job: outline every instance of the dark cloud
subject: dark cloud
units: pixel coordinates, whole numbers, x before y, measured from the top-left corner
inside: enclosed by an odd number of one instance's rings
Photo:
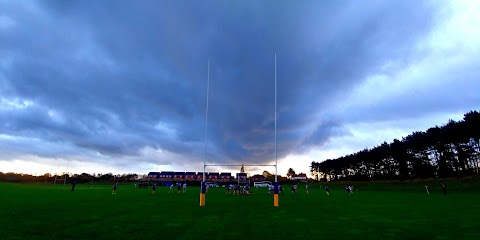
[[[409,49],[432,25],[432,10],[418,1],[385,2],[327,1],[308,1],[280,4],[276,1],[200,1],[196,2],[162,1],[112,1],[46,1],[41,2],[5,3],[6,14],[17,23],[12,29],[1,33],[0,53],[10,56],[11,64],[0,67],[0,92],[5,99],[24,99],[36,104],[32,107],[2,112],[0,134],[66,142],[81,148],[113,156],[136,155],[140,149],[147,147],[162,149],[186,156],[197,156],[203,152],[207,60],[211,59],[210,78],[210,101],[208,135],[209,157],[215,161],[241,161],[262,162],[273,159],[274,121],[274,53],[277,53],[279,155],[283,156],[293,151],[301,151],[322,144],[339,131],[340,123],[327,118],[318,117],[318,112],[333,105],[333,101],[346,95],[368,75],[375,71],[386,61],[393,58],[409,61]],[[59,124],[47,111],[54,111],[64,119]],[[162,131],[155,127],[164,123],[168,128]]]

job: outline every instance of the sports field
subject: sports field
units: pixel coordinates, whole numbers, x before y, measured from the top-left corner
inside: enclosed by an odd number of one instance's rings
[[[320,185],[310,185],[310,195],[305,194],[304,185],[299,185],[299,193],[292,195],[288,186],[284,195],[280,195],[280,208],[273,207],[273,197],[267,194],[267,188],[253,189],[254,195],[224,196],[225,188],[210,188],[207,194],[207,207],[199,207],[199,187],[189,187],[186,194],[168,193],[168,187],[158,187],[156,195],[150,195],[151,189],[134,189],[133,184],[120,184],[117,195],[111,195],[112,185],[78,184],[74,192],[70,192],[70,186],[56,186],[44,184],[22,184],[0,183],[0,239],[248,239],[438,239],[480,239],[480,196],[477,181],[447,182],[448,195],[443,196],[437,183],[429,183],[431,194],[427,195],[424,187],[425,183],[377,184],[362,184],[352,197],[342,190],[343,185],[330,185],[331,195],[327,196]]]

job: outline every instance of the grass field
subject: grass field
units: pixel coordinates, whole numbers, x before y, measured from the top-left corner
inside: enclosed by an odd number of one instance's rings
[[[360,185],[360,190],[352,196],[341,190],[342,185],[331,185],[331,195],[327,197],[319,185],[310,185],[310,195],[305,194],[303,185],[299,186],[300,191],[294,196],[286,186],[286,194],[280,196],[280,208],[273,207],[273,197],[267,194],[265,189],[261,189],[248,196],[224,196],[224,188],[210,188],[207,194],[207,206],[199,207],[199,187],[189,187],[188,192],[184,194],[168,194],[168,187],[158,187],[156,195],[150,195],[151,189],[134,189],[133,184],[119,185],[118,195],[111,195],[111,185],[99,185],[79,184],[74,192],[70,192],[69,186],[55,186],[44,184],[22,184],[0,183],[0,239],[249,239],[459,239],[480,239],[480,195],[477,181],[447,182],[449,192],[447,196],[442,195],[437,182],[430,185],[431,195],[426,195],[424,188],[425,183],[380,183]]]

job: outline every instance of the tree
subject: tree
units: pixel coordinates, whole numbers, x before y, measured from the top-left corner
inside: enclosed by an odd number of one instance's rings
[[[320,170],[319,167],[319,163],[317,163],[314,161],[313,160],[310,166],[310,170],[311,174],[315,179],[317,181],[319,181]]]
[[[263,171],[262,175],[267,179],[268,178],[273,175],[271,173],[267,171]]]
[[[464,115],[464,119],[459,121],[450,120],[442,126],[435,126],[423,132],[414,132],[400,140],[396,139],[389,143],[385,142],[371,149],[367,149],[334,159],[328,159],[322,162],[312,162],[309,169],[313,176],[320,176],[322,180],[369,180],[402,179],[462,176],[480,173],[480,113],[476,111],[470,111]],[[294,173],[293,169],[289,169],[287,176],[292,177]]]
[[[293,168],[289,168],[287,174],[287,178],[291,179],[295,174],[295,170],[294,172]]]

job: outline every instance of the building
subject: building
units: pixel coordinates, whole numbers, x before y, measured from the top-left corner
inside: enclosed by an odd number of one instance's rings
[[[307,175],[304,173],[299,173],[301,174],[297,174],[293,176],[292,177],[291,179],[294,181],[305,182],[309,181],[308,180]]]
[[[266,180],[266,178],[262,175],[258,174],[251,177],[251,178],[253,182],[267,181]]]
[[[207,181],[212,181],[217,182],[219,179],[219,173],[217,172],[209,172],[207,176]]]
[[[277,181],[280,182],[288,182],[288,178],[283,176],[277,175]]]
[[[168,171],[164,171],[160,172],[159,180],[162,181],[171,181],[173,177],[174,172]]]
[[[247,173],[238,173],[236,174],[237,180],[240,183],[249,183],[249,179],[247,177]]]
[[[173,180],[176,181],[183,181],[184,179],[185,172],[174,172],[173,176]]]
[[[147,179],[151,181],[158,180],[160,176],[160,173],[158,172],[149,172],[147,176]]]
[[[196,181],[203,181],[203,172],[198,172],[196,175]],[[208,173],[204,173],[206,174],[207,177],[208,175]]]
[[[195,172],[185,172],[184,176],[184,180],[187,181],[196,181],[196,176]]]
[[[219,176],[219,181],[222,182],[230,182],[231,180],[231,173],[221,173]]]

